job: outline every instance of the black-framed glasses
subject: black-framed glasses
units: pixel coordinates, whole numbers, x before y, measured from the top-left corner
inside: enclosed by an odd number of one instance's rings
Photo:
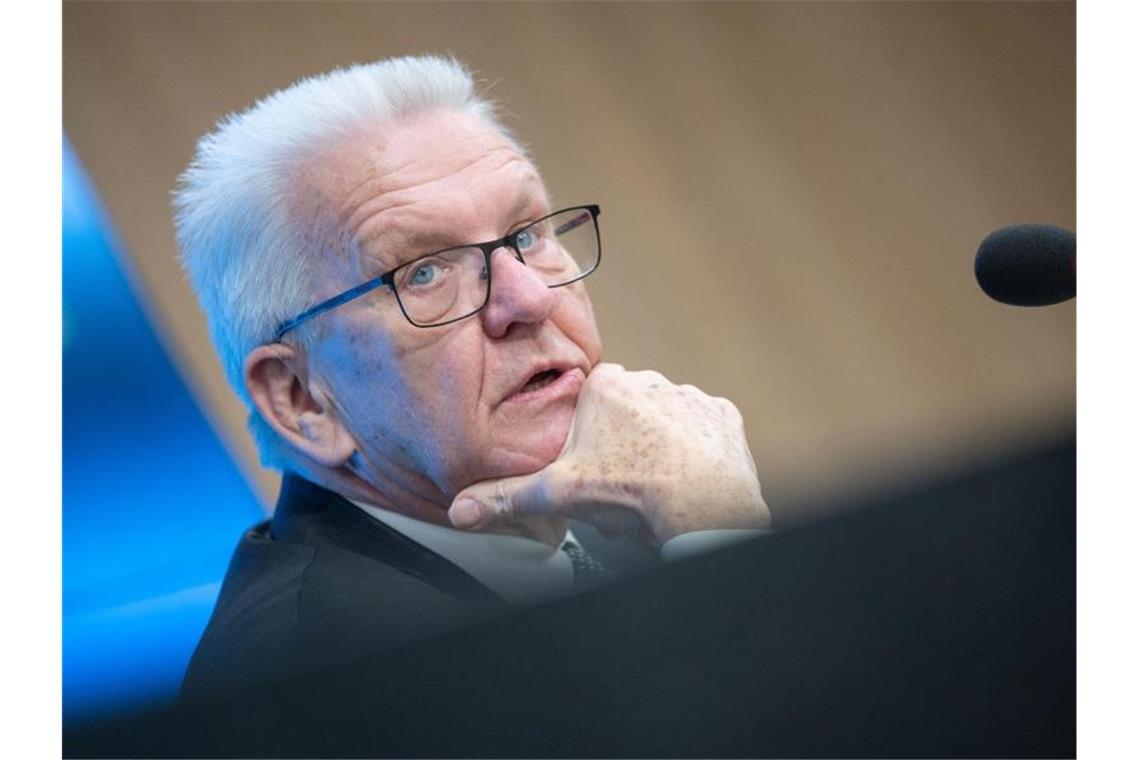
[[[274,341],[308,320],[384,286],[392,290],[405,317],[416,327],[434,327],[444,325],[472,316],[486,305],[490,297],[492,253],[505,246],[513,250],[516,259],[532,269],[549,288],[560,287],[585,278],[597,268],[601,255],[600,233],[597,219],[601,208],[594,204],[561,209],[497,240],[449,248],[419,257],[318,304],[278,326]]]

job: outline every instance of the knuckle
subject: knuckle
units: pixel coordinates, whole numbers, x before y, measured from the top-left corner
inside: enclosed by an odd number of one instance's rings
[[[743,427],[744,420],[741,412],[737,406],[732,402],[725,399],[725,408],[729,419],[738,427]]]
[[[625,371],[622,365],[607,362],[603,362],[595,365],[589,374],[591,378],[595,376],[603,377],[616,375]]]
[[[660,372],[655,370],[645,370],[635,373],[631,373],[632,378],[636,380],[637,385],[640,389],[658,394],[671,392],[675,393],[677,386],[672,383],[667,377]]]
[[[513,519],[514,515],[514,507],[511,495],[504,482],[500,480],[495,483],[491,496],[492,506],[493,511],[499,516],[509,521]]]

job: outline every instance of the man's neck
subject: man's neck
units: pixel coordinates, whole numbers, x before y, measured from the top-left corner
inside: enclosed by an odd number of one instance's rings
[[[341,468],[331,471],[322,468],[319,472],[310,470],[301,472],[301,476],[351,501],[362,502],[420,521],[451,528],[447,513],[448,506],[407,491],[394,484],[385,484],[384,488],[379,488],[347,468]],[[561,545],[566,536],[567,524],[564,519],[551,517],[532,517],[488,531],[499,534],[521,536],[556,547]]]

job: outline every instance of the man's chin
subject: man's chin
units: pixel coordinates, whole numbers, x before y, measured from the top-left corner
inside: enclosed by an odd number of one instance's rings
[[[499,438],[500,442],[492,453],[494,461],[487,463],[496,474],[491,477],[505,477],[529,474],[539,471],[556,460],[562,452],[572,425],[574,408],[544,414],[541,419],[527,420],[525,425],[512,426],[512,430]]]

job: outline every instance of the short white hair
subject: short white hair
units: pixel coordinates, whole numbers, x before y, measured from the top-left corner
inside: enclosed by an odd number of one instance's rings
[[[291,215],[289,185],[307,158],[341,138],[379,123],[447,109],[478,116],[518,147],[516,139],[497,119],[494,104],[478,95],[471,75],[456,59],[433,56],[413,56],[356,65],[307,78],[262,99],[244,111],[223,117],[212,132],[200,138],[194,159],[180,178],[174,194],[175,225],[182,263],[206,317],[212,339],[229,382],[250,410],[249,424],[266,466],[284,466],[276,435],[255,410],[244,386],[243,361],[250,350],[273,339],[278,325],[312,306],[319,256],[308,246],[306,233]]]

